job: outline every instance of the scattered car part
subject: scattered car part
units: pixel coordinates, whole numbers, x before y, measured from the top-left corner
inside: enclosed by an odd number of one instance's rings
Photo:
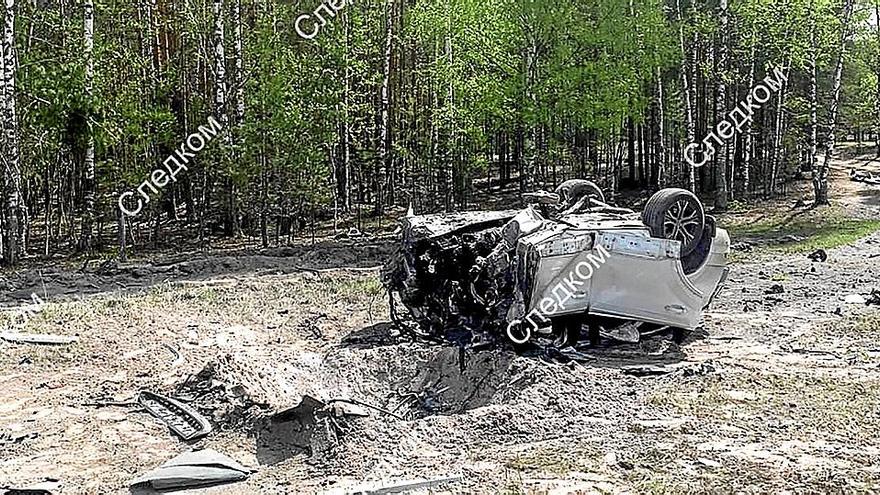
[[[807,258],[815,262],[823,262],[827,261],[828,257],[827,252],[823,249],[818,249],[809,255]]]
[[[51,478],[47,478],[43,481],[35,484],[20,488],[8,487],[0,487],[0,495],[52,495],[52,492],[58,490],[62,487],[59,480]]]
[[[64,336],[48,334],[36,334],[16,333],[0,333],[0,338],[9,342],[16,343],[55,345],[65,345],[73,343],[77,341],[79,337]]]
[[[560,198],[559,194],[547,192],[548,191],[534,191],[536,192],[523,193],[522,197],[527,202],[531,204],[555,205],[560,202]]]
[[[284,410],[264,419],[262,424],[257,428],[257,449],[261,464],[274,464],[283,460],[296,453],[306,453],[311,455],[313,450],[313,438],[318,431],[318,413],[326,407],[326,403],[308,395],[304,395],[296,406]],[[268,459],[260,452],[268,452]]]
[[[141,391],[138,398],[138,403],[142,406],[151,414],[163,422],[183,440],[188,441],[207,435],[212,431],[212,426],[208,420],[189,406],[174,399],[147,391]]]
[[[354,417],[368,417],[369,415],[366,409],[372,409],[400,420],[405,420],[392,411],[361,401],[354,399],[344,399],[339,398],[328,401],[327,405],[322,412],[328,412],[335,417],[349,416]]]
[[[591,342],[598,343],[600,322],[606,331],[635,322],[692,330],[699,325],[702,312],[714,299],[727,277],[730,240],[726,231],[717,227],[713,218],[705,215],[701,204],[692,193],[679,189],[663,189],[653,196],[641,216],[631,210],[609,206],[586,195],[571,209],[556,215],[537,205],[520,211],[482,212],[409,216],[401,220],[401,246],[383,270],[383,282],[389,293],[393,320],[416,337],[442,338],[465,345],[476,345],[502,338],[523,346],[540,334],[536,326],[552,327],[560,346],[576,344],[582,323],[589,324]],[[590,275],[576,288],[565,284],[578,267]],[[413,325],[408,325],[397,311],[397,300],[408,310]],[[541,303],[553,297],[559,302],[561,294],[567,296],[565,304],[552,304],[544,311]]]
[[[365,408],[347,400],[337,399],[329,402],[327,406],[327,412],[334,417],[343,417],[347,416],[354,417],[368,417],[369,413]]]
[[[150,471],[130,482],[133,491],[139,488],[151,488],[157,490],[192,488],[245,480],[252,471],[232,459],[212,449],[205,449],[197,451],[183,453],[168,461],[158,468]]]
[[[376,483],[352,489],[346,489],[344,493],[355,495],[380,495],[402,493],[406,493],[417,490],[423,490],[439,486],[445,484],[457,482],[462,480],[462,476],[453,476],[449,477],[443,477],[426,480],[414,480],[393,482],[392,484],[384,484]]]

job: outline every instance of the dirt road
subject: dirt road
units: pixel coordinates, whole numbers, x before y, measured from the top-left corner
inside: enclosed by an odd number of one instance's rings
[[[360,244],[355,255],[333,263],[333,251],[309,250],[172,261],[158,268],[123,266],[6,274],[6,321],[17,316],[16,305],[45,286],[49,303],[27,323],[25,330],[79,336],[77,343],[53,348],[0,342],[0,487],[58,478],[65,493],[125,493],[128,481],[186,449],[212,447],[257,470],[246,482],[200,491],[223,494],[345,492],[368,481],[461,477],[434,490],[455,493],[514,493],[845,492],[880,491],[880,314],[876,305],[845,303],[845,297],[880,290],[880,231],[829,251],[827,262],[812,262],[804,253],[757,249],[741,256],[724,291],[706,317],[705,327],[679,347],[662,335],[633,346],[605,345],[580,364],[496,351],[460,355],[456,348],[405,341],[390,324],[374,266],[391,246],[384,240]],[[151,416],[133,407],[87,405],[103,400],[130,401],[141,388],[172,393],[191,376],[213,364],[211,394],[194,398],[194,404],[219,422],[219,431],[190,445],[181,442]],[[271,411],[293,406],[304,393],[323,400],[354,398],[394,414],[369,409],[370,417],[339,420],[328,435],[325,423],[306,433],[278,435],[259,420]],[[839,167],[835,184],[847,215],[880,219],[880,189],[844,181],[844,166]],[[658,374],[637,377],[640,366]]]

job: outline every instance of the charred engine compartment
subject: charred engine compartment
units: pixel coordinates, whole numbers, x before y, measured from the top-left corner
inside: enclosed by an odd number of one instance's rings
[[[422,337],[443,339],[462,344],[471,344],[475,342],[491,342],[501,335],[507,323],[505,317],[512,302],[515,283],[509,244],[505,239],[504,228],[511,218],[503,216],[437,235],[428,235],[428,227],[403,222],[403,243],[383,271],[383,281],[391,297],[392,316],[399,325]],[[416,327],[403,325],[396,296],[407,310]]]

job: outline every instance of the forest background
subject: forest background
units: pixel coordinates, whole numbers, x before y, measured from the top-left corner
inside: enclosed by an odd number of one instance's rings
[[[648,191],[670,186],[691,188],[721,212],[734,201],[757,201],[783,192],[791,179],[813,177],[815,205],[828,203],[827,166],[839,140],[850,139],[880,148],[880,0],[750,0],[695,2],[680,0],[364,0],[332,2],[339,10],[311,1],[242,0],[4,0],[1,92],[3,173],[0,254],[7,265],[28,256],[49,257],[104,250],[134,250],[186,243],[204,247],[213,237],[248,239],[261,246],[284,244],[307,234],[317,221],[333,219],[335,227],[355,225],[411,205],[419,213],[479,208],[479,195],[550,188],[571,177],[595,179],[611,198],[626,190]],[[683,158],[686,146],[703,141],[778,66],[785,72],[784,84],[702,167],[694,168]],[[137,190],[211,117],[224,127],[135,217],[121,214],[119,194]],[[326,21],[311,40],[297,34],[296,18],[319,11]]]

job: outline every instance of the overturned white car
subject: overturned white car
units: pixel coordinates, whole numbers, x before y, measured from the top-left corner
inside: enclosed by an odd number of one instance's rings
[[[554,335],[558,346],[576,344],[584,327],[595,344],[603,333],[625,341],[637,341],[640,334],[670,328],[677,338],[700,325],[702,311],[714,298],[726,278],[730,240],[726,231],[717,227],[696,196],[683,189],[664,189],[653,195],[641,214],[607,205],[600,190],[588,181],[569,181],[556,192],[532,195],[536,203],[521,211],[481,212],[413,216],[402,219],[402,243],[396,256],[387,264],[382,278],[391,296],[392,313],[399,322],[397,299],[406,307],[415,325],[410,329],[420,335],[439,337],[471,345],[504,337],[516,345],[525,345],[537,336]]]

